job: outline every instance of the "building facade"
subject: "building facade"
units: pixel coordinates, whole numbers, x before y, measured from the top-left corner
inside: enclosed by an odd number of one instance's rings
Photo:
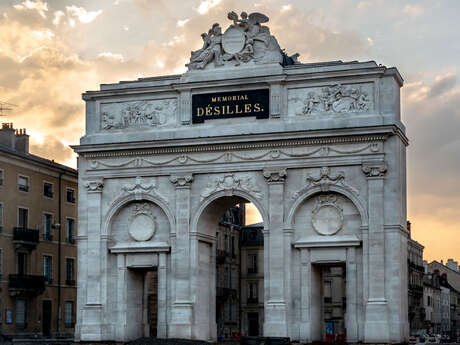
[[[76,308],[76,296],[77,248],[75,240],[77,233],[77,174],[75,170],[29,153],[28,148],[28,136],[25,130],[15,130],[11,123],[4,123],[0,131],[0,321],[0,332],[5,335],[16,336],[42,335],[49,336],[60,334],[72,335],[74,331]]]
[[[424,276],[424,291],[425,325],[425,334],[441,334],[441,292],[439,280],[439,275],[429,273]]]
[[[204,46],[191,54],[188,72],[181,75],[140,79],[136,81],[101,86],[99,91],[86,92],[86,134],[75,149],[79,156],[79,279],[76,341],[129,340],[142,336],[148,321],[142,314],[146,270],[158,270],[158,315],[157,334],[161,337],[213,340],[217,338],[216,315],[216,226],[225,210],[243,202],[252,202],[262,215],[264,230],[263,336],[285,336],[304,342],[324,340],[323,267],[340,264],[345,270],[346,314],[344,318],[347,342],[400,343],[408,340],[406,192],[406,137],[400,114],[400,88],[403,82],[397,70],[369,62],[302,64],[284,54],[267,25],[268,17],[256,12],[247,19],[245,13],[223,32],[217,23],[203,36]],[[239,18],[234,12],[228,18]]]
[[[264,334],[263,330],[264,320],[264,243],[263,224],[255,224],[242,227],[240,232],[241,236],[240,246],[241,254],[241,333],[246,336],[260,336]]]
[[[424,247],[418,242],[411,238],[411,230],[410,223],[408,220],[407,225],[409,233],[409,237],[407,245],[408,247],[408,304],[408,315],[411,335],[418,335],[423,333],[425,329],[425,320],[426,316],[423,298],[424,296],[424,279],[425,269],[423,265],[423,251]]]

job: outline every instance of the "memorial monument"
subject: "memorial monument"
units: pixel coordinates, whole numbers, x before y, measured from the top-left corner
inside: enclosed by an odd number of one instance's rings
[[[158,271],[158,299],[156,333],[158,337],[216,340],[215,227],[225,209],[242,202],[252,202],[262,215],[264,227],[264,336],[285,336],[306,343],[325,339],[323,272],[329,267],[339,265],[346,276],[343,303],[345,309],[344,324],[347,342],[382,343],[402,343],[408,339],[407,300],[406,150],[408,142],[400,115],[400,91],[403,81],[397,70],[369,62],[334,62],[303,64],[298,61],[298,53],[287,57],[267,26],[268,17],[259,13],[228,13],[231,23],[225,31],[216,23],[202,35],[203,47],[191,53],[187,73],[102,85],[99,91],[88,91],[82,96],[86,103],[86,132],[75,150],[79,155],[78,303],[76,341],[125,341],[148,335],[145,272]]]

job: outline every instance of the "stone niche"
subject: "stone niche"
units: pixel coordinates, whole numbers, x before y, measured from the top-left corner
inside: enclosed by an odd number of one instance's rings
[[[111,227],[111,238],[114,243],[159,242],[168,242],[170,229],[167,217],[160,207],[147,200],[131,201],[122,207],[114,217]]]

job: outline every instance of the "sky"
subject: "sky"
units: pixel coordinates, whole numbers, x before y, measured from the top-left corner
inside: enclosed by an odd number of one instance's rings
[[[101,84],[152,76],[183,73],[191,51],[202,46],[200,34],[208,30],[215,21],[225,28],[229,23],[226,15],[230,10],[265,13],[270,19],[268,27],[288,54],[300,53],[300,61],[305,63],[336,60],[375,61],[388,67],[396,66],[406,82],[402,90],[402,119],[406,126],[410,144],[408,148],[408,217],[412,223],[412,237],[425,246],[424,257],[430,261],[451,258],[460,261],[460,89],[458,81],[460,70],[460,1],[456,0],[315,0],[257,0],[253,2],[235,0],[0,0],[0,100],[18,105],[2,121],[14,122],[15,128],[28,128],[31,152],[76,167],[75,155],[68,145],[77,144],[84,133],[84,104],[80,95],[87,90],[97,90]]]

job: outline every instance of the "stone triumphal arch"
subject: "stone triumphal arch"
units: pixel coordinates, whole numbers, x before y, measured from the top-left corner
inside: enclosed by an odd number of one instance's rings
[[[233,22],[224,32],[217,23],[203,37],[203,48],[192,52],[187,72],[181,75],[147,78],[101,86],[100,90],[86,92],[86,132],[76,150],[79,155],[78,301],[76,339],[82,341],[129,340],[149,334],[148,309],[155,308],[155,334],[159,337],[216,340],[215,295],[216,224],[221,213],[237,203],[252,202],[263,218],[264,256],[263,332],[265,336],[286,336],[304,343],[324,339],[324,276],[334,264],[344,274],[343,301],[346,306],[343,321],[347,342],[398,343],[407,340],[406,215],[406,135],[400,116],[400,89],[403,81],[397,70],[368,62],[334,62],[306,64],[297,61],[298,54],[286,56],[265,24],[269,18],[259,13],[237,15],[232,11],[228,16]],[[154,304],[148,303],[146,288],[150,275],[155,275],[158,286]]]

